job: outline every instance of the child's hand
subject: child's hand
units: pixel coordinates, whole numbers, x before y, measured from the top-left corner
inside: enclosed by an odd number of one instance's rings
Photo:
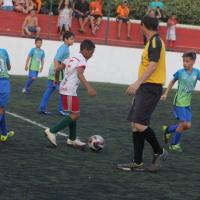
[[[28,71],[28,66],[25,66],[25,71]]]
[[[165,94],[163,94],[160,99],[161,101],[165,101],[167,99],[167,95]]]
[[[96,91],[91,87],[92,88],[88,88],[87,93],[88,91],[88,95],[92,97],[95,96],[96,96]]]

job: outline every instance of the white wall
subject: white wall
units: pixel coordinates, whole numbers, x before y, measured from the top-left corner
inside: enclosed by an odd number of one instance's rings
[[[123,84],[129,84],[137,79],[137,74],[139,63],[140,63],[142,50],[138,49],[119,47],[108,46],[100,45],[96,45],[96,49],[94,55],[88,62],[89,66],[85,73],[86,76],[89,81],[102,82],[116,83]],[[0,48],[6,48],[10,55],[11,63],[12,67],[11,74],[20,75],[25,75],[24,67],[26,58],[29,51],[34,45],[34,40],[14,37],[6,37],[0,36]],[[45,61],[45,66],[44,71],[39,76],[47,76],[49,67],[54,57],[54,55],[57,49],[63,42],[43,40],[43,47],[42,47],[45,51],[46,56]],[[167,79],[166,84],[170,81],[174,72],[182,67],[182,53],[171,52],[167,52],[166,61],[167,59]],[[79,44],[77,43],[70,47],[71,56],[75,55],[79,50]],[[200,54],[198,56],[195,67],[200,67]],[[198,84],[196,89],[200,90],[200,84]]]

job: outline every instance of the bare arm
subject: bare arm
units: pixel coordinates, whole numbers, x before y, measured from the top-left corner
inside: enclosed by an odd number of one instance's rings
[[[169,92],[172,88],[176,81],[177,80],[171,80],[167,88],[164,93],[161,97],[161,100],[166,100]]]
[[[152,62],[152,60],[149,64],[148,68],[147,69],[144,73],[137,81],[130,85],[126,91],[126,94],[129,95],[135,94],[136,91],[140,86],[143,82],[149,78],[156,69],[157,65],[157,62]]]
[[[61,65],[57,60],[54,59],[54,64],[55,78],[55,82],[59,82],[59,79],[60,71],[64,69],[65,67],[66,66],[62,63]]]
[[[28,69],[28,65],[30,60],[30,56],[28,56],[26,60],[25,69],[26,72]]]
[[[96,96],[96,91],[94,89],[89,83],[86,79],[83,73],[84,70],[80,69],[78,69],[78,73],[77,71],[78,75],[78,77],[80,81],[83,85],[85,89],[86,89],[89,96]]]
[[[43,70],[44,64],[44,59],[41,60],[41,65],[40,72],[44,71]]]
[[[28,18],[26,17],[23,23],[22,28],[22,33],[24,33],[24,29],[27,24],[28,20]]]

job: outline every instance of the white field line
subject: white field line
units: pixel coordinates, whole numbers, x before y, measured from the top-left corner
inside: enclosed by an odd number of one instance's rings
[[[18,114],[7,111],[6,112],[6,113],[14,117],[22,120],[29,123],[39,127],[43,129],[49,128],[41,124],[36,122],[37,121],[33,121],[29,119],[19,115]],[[66,137],[68,137],[68,135],[64,133],[60,132],[59,132],[56,134]]]

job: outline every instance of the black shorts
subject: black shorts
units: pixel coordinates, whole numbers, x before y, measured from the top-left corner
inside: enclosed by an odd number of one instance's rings
[[[118,17],[117,16],[116,21],[123,21],[121,22],[126,23],[130,21],[129,18],[124,18]]]
[[[74,16],[78,19],[82,18],[83,19],[87,18],[88,16],[89,18],[88,14],[82,15],[78,14],[80,13],[74,12]]]
[[[135,96],[132,107],[129,114],[127,119],[132,122],[137,123],[144,125],[149,125],[151,117],[152,114],[156,107],[156,106],[158,103],[162,94],[162,85],[160,84],[149,83],[145,83],[140,86],[135,95]]]

